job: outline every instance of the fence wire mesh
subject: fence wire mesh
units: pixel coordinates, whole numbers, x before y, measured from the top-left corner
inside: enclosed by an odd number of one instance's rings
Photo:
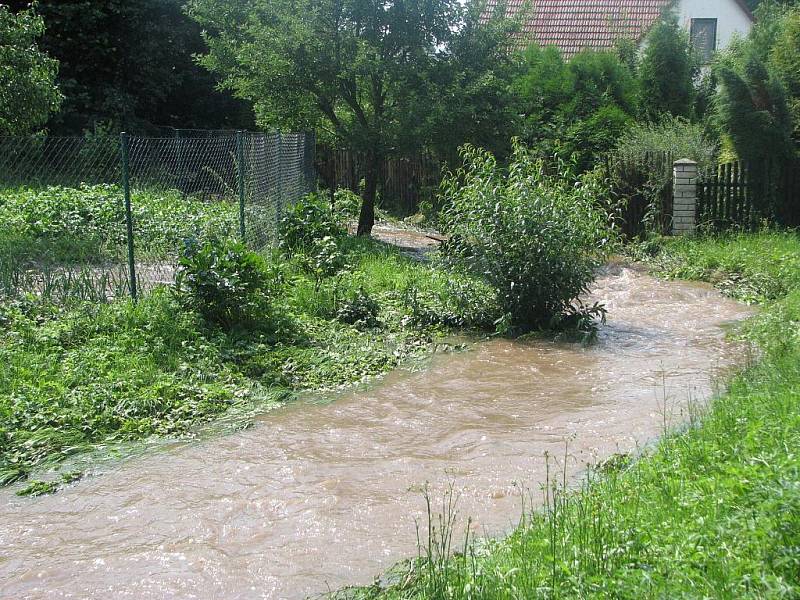
[[[315,187],[313,134],[188,131],[177,131],[160,138],[87,136],[82,138],[26,137],[0,137],[0,296],[20,298],[30,293],[60,303],[75,300],[104,301],[150,291],[156,286],[173,282],[178,259],[186,244],[207,240],[243,239],[252,249],[261,250],[274,243],[279,219],[288,207]],[[129,181],[131,232],[129,238],[123,183]]]

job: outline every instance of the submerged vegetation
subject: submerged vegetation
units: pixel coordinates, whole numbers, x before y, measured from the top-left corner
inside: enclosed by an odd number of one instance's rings
[[[543,492],[544,509],[524,515],[519,527],[505,540],[471,540],[453,556],[452,504],[431,517],[430,539],[422,548],[414,569],[397,577],[395,583],[346,592],[347,597],[391,599],[606,597],[622,598],[669,597],[791,598],[800,595],[800,400],[800,284],[797,273],[800,239],[795,233],[770,233],[650,242],[647,252],[656,271],[666,275],[712,281],[734,296],[763,302],[764,310],[747,325],[743,334],[763,350],[764,360],[733,378],[727,390],[706,408],[696,407],[687,430],[666,432],[657,447],[637,461],[619,460],[589,473],[580,489],[566,489],[559,473],[553,474]],[[730,288],[725,282],[736,275],[739,285]]]

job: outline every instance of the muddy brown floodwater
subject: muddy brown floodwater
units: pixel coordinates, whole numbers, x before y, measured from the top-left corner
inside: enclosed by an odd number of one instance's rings
[[[626,268],[611,268],[599,277],[591,297],[606,303],[610,316],[597,344],[588,348],[544,342],[488,341],[468,352],[436,356],[424,372],[395,372],[371,388],[338,395],[330,403],[296,402],[262,417],[254,428],[122,462],[115,469],[83,481],[55,495],[38,499],[17,498],[8,490],[0,491],[0,598],[201,598],[205,599],[300,598],[348,584],[367,583],[398,560],[416,553],[415,518],[424,518],[420,489],[427,481],[435,498],[451,483],[460,494],[459,512],[474,516],[478,532],[503,533],[518,517],[520,502],[518,483],[535,491],[544,479],[546,450],[561,456],[568,438],[570,474],[580,473],[586,463],[635,448],[658,435],[667,413],[677,420],[687,399],[708,398],[716,375],[745,354],[724,340],[724,325],[747,316],[750,311],[703,285],[659,281]]]

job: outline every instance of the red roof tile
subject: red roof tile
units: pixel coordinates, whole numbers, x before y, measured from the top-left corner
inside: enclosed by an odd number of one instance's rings
[[[672,4],[672,0],[532,0],[532,15],[523,23],[521,36],[526,40],[537,41],[541,46],[554,45],[560,48],[565,58],[570,58],[579,51],[586,48],[600,50],[612,48],[616,39],[627,37],[639,40],[659,17],[663,10]],[[524,0],[507,0],[505,3],[509,17],[518,14],[524,6]],[[491,11],[502,3],[498,0],[488,0],[487,8]]]

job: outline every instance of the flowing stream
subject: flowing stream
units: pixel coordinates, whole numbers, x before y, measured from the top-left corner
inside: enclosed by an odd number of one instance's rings
[[[501,534],[520,516],[520,487],[536,491],[545,478],[545,451],[562,458],[567,447],[567,471],[571,477],[613,453],[634,450],[660,434],[666,421],[674,424],[684,418],[687,401],[707,399],[721,371],[745,359],[743,349],[725,341],[725,325],[750,315],[750,310],[703,285],[660,281],[628,268],[610,267],[598,278],[590,298],[606,303],[610,317],[595,346],[497,340],[480,343],[468,352],[437,355],[423,372],[393,372],[376,385],[319,401],[295,402],[263,416],[248,430],[173,447],[123,462],[54,495],[37,499],[17,498],[8,490],[0,490],[0,598],[201,598],[206,599],[301,598],[350,584],[366,584],[398,560],[416,554],[415,518],[424,523],[424,502],[419,490],[428,482],[435,499],[451,484],[459,496],[459,513],[473,516],[475,531]]]

